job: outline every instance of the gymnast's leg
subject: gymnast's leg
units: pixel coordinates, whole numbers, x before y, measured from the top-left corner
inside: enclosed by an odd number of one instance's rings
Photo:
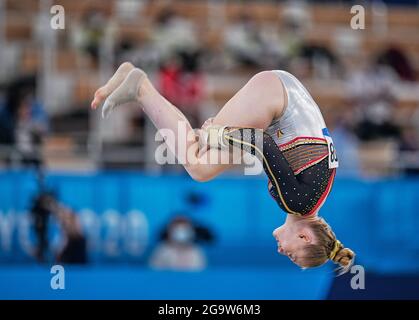
[[[106,117],[115,107],[130,102],[137,102],[155,125],[157,129],[169,129],[173,132],[178,132],[179,125],[186,128],[186,151],[177,147],[179,143],[178,139],[185,139],[185,137],[176,137],[175,141],[166,141],[169,148],[193,178],[200,181],[205,181],[210,179],[227,169],[232,164],[215,164],[207,163],[205,159],[214,159],[206,153],[219,153],[226,152],[211,148],[202,154],[199,150],[198,138],[188,121],[179,110],[162,96],[155,88],[142,70],[136,68],[131,70],[122,83],[107,97],[100,97],[92,102],[92,107],[96,109],[104,100],[103,113]],[[238,92],[231,98],[214,119],[213,123],[219,125],[265,128],[269,126],[273,119],[277,117],[282,113],[285,99],[281,81],[273,72],[265,71],[256,75]],[[108,93],[113,87],[103,90]]]

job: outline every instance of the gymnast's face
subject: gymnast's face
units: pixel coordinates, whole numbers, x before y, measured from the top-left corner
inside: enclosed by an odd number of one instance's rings
[[[284,224],[273,231],[273,235],[277,242],[278,248],[278,252],[289,257],[291,261],[296,262],[303,253],[303,249],[313,241],[313,235],[311,229],[307,225],[304,220],[304,218],[297,217],[293,217],[289,214],[286,221]]]

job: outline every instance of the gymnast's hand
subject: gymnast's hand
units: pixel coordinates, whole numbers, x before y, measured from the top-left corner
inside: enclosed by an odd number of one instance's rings
[[[195,132],[197,136],[199,144],[199,152],[198,154],[200,155],[206,152],[210,147],[208,143],[208,133],[207,131],[208,127],[212,126],[214,118],[212,117],[208,119],[207,119],[199,129],[195,129]]]
[[[200,151],[202,147],[202,149],[216,148],[225,147],[225,145],[222,140],[223,140],[223,132],[226,127],[220,125],[214,124],[214,118],[208,118],[204,123],[201,128],[197,130],[197,134],[199,138]]]

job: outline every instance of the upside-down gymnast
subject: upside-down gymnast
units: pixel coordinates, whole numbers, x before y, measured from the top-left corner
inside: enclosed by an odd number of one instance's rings
[[[152,84],[144,71],[126,62],[121,65],[109,81],[96,91],[91,106],[94,110],[102,105],[102,115],[106,118],[114,108],[132,102],[138,104],[151,120],[157,129],[167,129],[177,132],[180,125],[186,127],[187,135],[164,140],[177,159],[182,159],[184,167],[193,179],[201,182],[210,180],[234,165],[233,163],[208,163],[208,159],[219,159],[220,154],[231,154],[233,148],[243,154],[250,153],[260,160],[269,179],[268,190],[281,209],[287,213],[287,219],[283,225],[274,230],[273,235],[278,245],[278,252],[287,256],[296,264],[303,268],[320,266],[330,260],[339,265],[340,273],[348,271],[354,260],[355,255],[352,250],[343,246],[325,220],[319,216],[319,210],[324,203],[332,188],[338,162],[332,141],[319,108],[301,82],[288,72],[276,70],[260,72],[254,76],[229,100],[215,117],[206,121],[200,130],[193,130],[185,116],[159,93]],[[186,151],[178,147],[181,143],[186,144]],[[187,139],[191,134],[195,139]]]

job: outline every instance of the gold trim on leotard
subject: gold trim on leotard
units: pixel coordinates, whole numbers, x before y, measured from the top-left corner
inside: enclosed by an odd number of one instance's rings
[[[290,165],[295,175],[299,174],[304,170],[314,165],[322,160],[328,156],[328,149],[327,144],[316,142],[314,143],[301,143],[290,148],[286,150],[281,150],[284,156]]]
[[[224,138],[230,141],[231,141],[242,144],[252,147],[260,154],[267,169],[270,174],[271,175],[270,180],[274,182],[280,198],[281,202],[284,206],[287,211],[287,212],[292,213],[298,215],[302,215],[301,213],[297,212],[294,211],[289,208],[285,202],[278,183],[270,167],[268,162],[263,153],[258,147],[252,144],[245,141],[239,140],[231,137],[227,134],[223,134]],[[230,133],[234,131],[229,132]]]

